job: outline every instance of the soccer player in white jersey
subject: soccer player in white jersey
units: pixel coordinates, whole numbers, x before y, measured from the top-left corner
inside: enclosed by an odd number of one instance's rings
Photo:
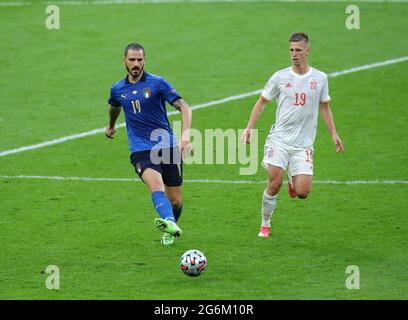
[[[288,190],[291,198],[298,197],[305,200],[311,190],[313,175],[313,145],[316,133],[318,112],[320,112],[336,147],[336,152],[343,152],[344,148],[341,140],[337,133],[329,104],[330,100],[328,89],[328,80],[326,74],[308,65],[307,59],[310,51],[308,34],[301,32],[291,34],[289,41],[289,50],[292,66],[277,72],[270,78],[254,106],[247,126],[241,138],[243,142],[250,143],[252,131],[266,104],[275,98],[278,106],[276,113],[276,119],[266,140],[262,164],[268,172],[268,182],[262,198],[262,224],[258,236],[263,237],[268,237],[270,232],[270,221],[275,208],[278,194],[282,184],[284,172],[288,170]]]

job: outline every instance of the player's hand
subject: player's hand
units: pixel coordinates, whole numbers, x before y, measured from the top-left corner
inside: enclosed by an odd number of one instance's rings
[[[344,148],[342,142],[340,138],[337,134],[334,134],[332,137],[334,144],[335,142],[336,148],[336,152],[344,152]]]
[[[116,129],[114,128],[107,127],[105,131],[105,134],[107,138],[113,139],[114,137],[114,135],[116,131]]]
[[[181,142],[180,149],[183,160],[191,155],[193,155],[193,151],[194,151],[192,146],[189,140],[182,140]]]
[[[246,128],[242,134],[240,140],[242,143],[246,143],[249,144],[252,136],[253,129]]]

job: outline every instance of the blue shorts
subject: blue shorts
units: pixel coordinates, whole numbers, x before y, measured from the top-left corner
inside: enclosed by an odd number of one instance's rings
[[[166,186],[173,187],[182,186],[182,161],[180,151],[178,147],[174,147],[172,148],[151,150],[147,150],[139,152],[135,152],[130,155],[130,161],[134,167],[136,172],[143,181],[142,176],[144,172],[148,167],[160,173],[162,176],[163,181]]]

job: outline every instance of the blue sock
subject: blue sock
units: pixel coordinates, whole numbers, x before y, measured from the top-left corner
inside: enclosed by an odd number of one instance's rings
[[[176,223],[178,221],[182,212],[183,205],[180,206],[180,207],[176,209],[173,206],[173,215],[175,219]]]
[[[165,195],[164,192],[157,191],[152,193],[152,200],[155,208],[160,217],[164,219],[171,220],[175,222],[175,219],[174,219],[172,207],[169,201]]]

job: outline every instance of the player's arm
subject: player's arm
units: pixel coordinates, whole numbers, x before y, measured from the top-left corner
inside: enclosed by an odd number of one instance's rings
[[[321,115],[332,138],[332,139],[336,146],[336,152],[343,152],[344,148],[341,140],[337,133],[334,122],[332,113],[330,108],[329,101],[325,102],[320,102],[319,107],[319,111]]]
[[[105,134],[107,138],[113,139],[114,135],[115,131],[116,133],[115,125],[116,121],[119,116],[121,111],[121,107],[117,107],[110,105],[109,108],[108,112],[109,116],[109,122],[108,126],[105,131]]]
[[[173,102],[173,107],[179,111],[181,113],[182,117],[182,133],[180,149],[183,156],[184,157],[190,154],[192,147],[190,141],[190,131],[192,123],[192,113],[191,109],[185,100],[181,98],[179,98]]]
[[[257,119],[259,118],[263,111],[265,106],[269,101],[261,95],[258,100],[255,104],[252,111],[246,128],[243,133],[241,137],[241,141],[249,144],[251,139],[252,131],[255,126]]]

